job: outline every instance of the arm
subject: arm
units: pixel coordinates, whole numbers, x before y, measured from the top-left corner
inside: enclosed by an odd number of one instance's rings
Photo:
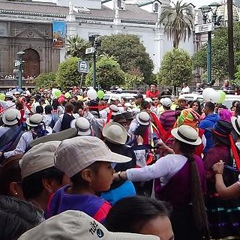
[[[227,200],[230,199],[236,198],[240,196],[240,185],[239,181],[235,183],[228,187],[226,187],[224,182],[223,179],[223,175],[224,163],[221,159],[221,161],[213,165],[213,170],[215,174],[215,182],[216,180],[215,186],[220,198]]]

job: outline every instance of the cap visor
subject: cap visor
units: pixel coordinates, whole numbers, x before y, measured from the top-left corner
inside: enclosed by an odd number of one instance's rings
[[[121,233],[109,232],[108,235],[107,239],[118,240],[160,240],[160,238],[156,236],[151,235],[147,235],[131,233]]]

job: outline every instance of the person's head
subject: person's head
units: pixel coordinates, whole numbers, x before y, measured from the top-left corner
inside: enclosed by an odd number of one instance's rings
[[[142,94],[138,94],[135,98],[135,104],[137,105],[141,105],[141,104],[143,101],[143,95]]]
[[[200,120],[200,115],[192,109],[190,108],[188,109],[186,109],[182,110],[178,118],[177,119],[176,123],[177,127],[179,127],[183,125],[187,125],[192,127],[192,128],[196,129],[198,128],[199,118]]]
[[[170,98],[166,97],[164,99],[163,97],[160,101],[162,105],[165,110],[170,110],[170,108],[172,104],[172,102]]]
[[[69,103],[65,105],[65,112],[68,113],[73,113],[74,106],[72,105],[74,104]]]
[[[21,174],[21,170],[19,166],[19,161],[22,157],[22,155],[14,155],[3,162],[3,163],[0,167],[0,195],[14,196],[20,199],[24,199],[24,198],[21,186],[21,179],[22,181]]]
[[[231,111],[235,111],[237,106],[239,103],[240,102],[236,100],[232,102]]]
[[[149,235],[148,236],[140,234],[128,233],[120,233],[110,232],[100,223],[85,213],[81,211],[68,210],[61,213],[46,220],[35,228],[28,231],[19,238],[19,240],[42,240],[49,239],[47,240],[60,239],[77,240],[81,239],[86,240],[100,240],[98,239],[107,240],[160,240],[157,236]]]
[[[157,85],[154,84],[150,85],[150,90],[151,92],[155,92],[156,90],[156,86]]]
[[[78,136],[90,136],[91,134],[91,127],[90,123],[87,119],[83,117],[78,117],[80,118],[74,119],[71,123],[71,128],[76,128],[78,131]]]
[[[158,236],[162,240],[174,240],[174,235],[169,217],[169,206],[164,202],[142,196],[135,196],[133,197],[129,197],[119,200],[110,210],[107,216],[105,224],[106,228],[110,231],[116,232],[120,232],[139,233],[149,235],[154,235]]]
[[[10,127],[16,125],[20,123],[21,115],[19,110],[15,109],[9,109],[5,111],[4,112],[2,118],[2,120],[5,126],[9,126]]]
[[[187,83],[183,83],[183,87],[187,87],[189,85]]]
[[[70,139],[64,140],[59,146],[56,152],[55,163],[56,168],[66,173],[66,175],[70,177],[74,188],[79,189],[83,189],[89,191],[93,193],[101,191],[108,191],[113,180],[113,174],[114,172],[111,163],[121,163],[130,161],[132,159],[127,157],[111,152],[104,142],[97,137],[85,136],[81,136]]]
[[[45,114],[51,114],[52,112],[52,106],[50,105],[46,105],[45,108]]]
[[[44,112],[43,106],[39,105],[40,106],[36,106],[36,113],[41,114],[43,114],[43,110]]]
[[[51,142],[42,143],[37,145],[32,148],[26,153],[25,153],[23,157],[20,161],[20,165],[22,178],[22,188],[24,195],[25,199],[41,199],[41,202],[47,203],[48,197],[49,199],[50,194],[54,193],[57,189],[69,183],[69,179],[64,176],[64,172],[60,171],[54,167],[54,155],[57,148],[61,141],[49,141]],[[42,209],[45,209],[46,206],[41,205]]]
[[[222,120],[226,121],[231,122],[232,112],[230,110],[226,109],[221,109],[219,112],[219,116],[220,120]]]
[[[52,105],[54,110],[58,110],[57,109],[60,104],[59,105],[58,99],[53,99]]]
[[[231,84],[230,83],[229,80],[225,80],[224,82],[224,86],[227,87]]]
[[[204,111],[205,115],[213,114],[214,113],[215,105],[214,103],[210,102],[206,102],[204,106]]]
[[[191,108],[198,113],[201,113],[201,109],[200,102],[196,100],[195,100],[191,102],[190,107]]]
[[[152,97],[152,103],[154,106],[158,106],[159,102],[160,102],[158,97],[154,97],[153,99]]]
[[[185,108],[187,104],[187,101],[184,96],[179,96],[178,101],[178,106],[181,108]]]
[[[18,239],[21,235],[30,229],[33,228],[39,224],[40,224],[41,220],[41,216],[31,203],[29,203],[21,200],[17,198],[6,196],[0,196],[0,239],[5,240],[14,240]]]

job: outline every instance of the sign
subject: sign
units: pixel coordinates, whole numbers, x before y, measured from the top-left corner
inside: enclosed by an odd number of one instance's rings
[[[91,48],[86,48],[85,53],[86,54],[93,54],[95,52],[95,48],[93,47],[89,47]]]
[[[206,24],[196,25],[195,29],[195,33],[199,33],[210,32],[214,30],[214,23],[210,23]]]
[[[66,29],[66,23],[63,21],[53,21],[53,47],[62,48],[65,46]]]
[[[89,71],[89,65],[88,61],[79,61],[78,64],[78,71],[82,73],[88,73]]]

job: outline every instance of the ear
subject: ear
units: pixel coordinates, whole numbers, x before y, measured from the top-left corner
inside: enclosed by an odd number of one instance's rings
[[[20,185],[16,182],[11,182],[9,186],[9,191],[12,196],[18,197],[22,196],[22,190]]]
[[[83,179],[89,183],[93,183],[92,182],[94,178],[94,173],[91,171],[92,170],[87,168],[81,171],[81,175],[82,179]]]
[[[43,178],[42,181],[42,183],[44,187],[47,191],[49,194],[53,193],[54,189],[54,180],[53,179]]]

